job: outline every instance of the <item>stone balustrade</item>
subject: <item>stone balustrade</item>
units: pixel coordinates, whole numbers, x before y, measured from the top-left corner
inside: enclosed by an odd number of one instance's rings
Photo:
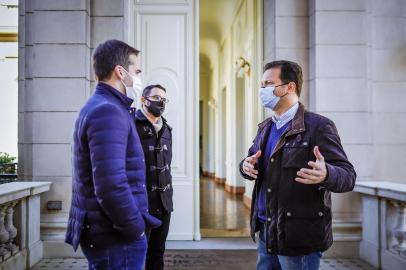
[[[389,182],[358,182],[354,190],[362,194],[362,240],[360,246],[360,257],[367,262],[379,269],[390,270],[400,270],[406,269],[406,184],[402,184]]]
[[[42,257],[43,250],[40,238],[40,194],[49,190],[51,182],[13,182],[0,185],[0,270],[15,269],[29,269],[38,262]]]

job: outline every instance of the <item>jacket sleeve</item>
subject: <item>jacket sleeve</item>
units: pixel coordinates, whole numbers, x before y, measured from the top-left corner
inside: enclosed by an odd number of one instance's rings
[[[141,237],[145,229],[145,223],[134,199],[129,185],[126,173],[126,156],[128,137],[130,125],[117,108],[110,104],[104,104],[95,109],[88,117],[87,135],[88,139],[95,195],[101,207],[113,224],[114,228],[123,234],[128,240],[135,240]]]
[[[325,181],[320,184],[324,188],[333,192],[340,193],[352,191],[354,187],[356,179],[356,173],[352,164],[349,162],[341,144],[341,141],[334,123],[330,120],[318,127],[315,145],[319,146],[320,151],[325,159],[327,170],[327,177]]]
[[[260,135],[260,131],[259,129],[251,147],[249,148],[247,156],[239,163],[239,171],[241,176],[246,179],[252,181],[256,180],[256,179],[244,173],[243,168],[243,164],[246,158],[255,154],[260,149],[257,143],[258,140]],[[258,168],[257,164],[256,163],[255,167]],[[262,159],[260,157],[258,161]]]

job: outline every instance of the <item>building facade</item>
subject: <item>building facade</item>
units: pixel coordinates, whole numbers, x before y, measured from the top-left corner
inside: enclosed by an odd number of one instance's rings
[[[264,63],[278,59],[297,61],[304,69],[304,81],[302,101],[310,110],[325,115],[336,122],[345,150],[357,169],[358,181],[385,181],[405,183],[406,168],[405,109],[402,102],[406,97],[406,0],[345,0],[341,1],[325,0],[164,0],[70,0],[19,0],[18,68],[18,135],[19,179],[53,182],[50,191],[41,197],[41,236],[44,242],[44,257],[72,256],[71,248],[63,244],[71,197],[71,138],[74,121],[78,111],[91,94],[96,83],[91,69],[91,56],[95,46],[108,39],[120,39],[140,49],[144,84],[159,83],[167,88],[170,101],[166,115],[173,128],[174,140],[173,151],[174,213],[169,238],[173,240],[197,240],[201,238],[199,220],[199,172],[203,171],[225,182],[225,187],[229,192],[244,193],[245,202],[249,202],[253,183],[246,183],[238,175],[238,163],[244,156],[256,132],[256,125],[270,113],[262,110],[258,100],[259,81]],[[334,195],[334,253],[346,255],[357,254],[361,237],[361,210],[360,197],[355,193]],[[234,68],[241,58],[249,65],[242,72]],[[54,201],[62,202],[60,210],[50,207]]]

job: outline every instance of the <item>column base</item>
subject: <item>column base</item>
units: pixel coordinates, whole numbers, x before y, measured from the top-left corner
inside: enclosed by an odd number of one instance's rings
[[[248,209],[251,209],[251,205],[252,199],[246,195],[244,194],[243,198],[243,202],[244,206]]]
[[[232,194],[239,195],[243,195],[245,192],[245,187],[236,186],[232,186],[227,183],[225,183],[225,191],[226,191]]]
[[[219,184],[220,185],[224,185],[226,181],[226,178],[223,178],[215,176],[214,179],[215,183]]]
[[[27,264],[30,268],[32,267],[40,261],[43,257],[43,245],[42,241],[39,241],[35,243],[30,245],[30,246],[27,250]]]
[[[214,178],[215,178],[215,173],[204,171],[203,170],[202,175],[203,177]]]

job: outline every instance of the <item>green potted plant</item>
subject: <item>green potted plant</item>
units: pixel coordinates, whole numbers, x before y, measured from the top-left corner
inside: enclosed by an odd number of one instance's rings
[[[8,153],[0,152],[0,174],[15,174],[16,172],[14,161],[16,160],[16,157],[10,156]]]

